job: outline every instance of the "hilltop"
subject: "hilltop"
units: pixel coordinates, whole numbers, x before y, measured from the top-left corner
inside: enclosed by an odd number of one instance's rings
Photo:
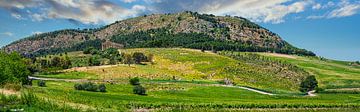
[[[8,52],[16,51],[22,53],[40,55],[82,50],[83,49],[91,46],[100,49],[102,43],[106,40],[108,40],[125,45],[126,48],[149,47],[180,47],[210,50],[223,50],[261,52],[274,52],[288,54],[309,55],[314,57],[315,54],[307,50],[296,48],[285,41],[278,35],[242,17],[218,16],[187,11],[185,12],[170,14],[158,14],[146,15],[139,17],[118,21],[100,28],[79,30],[71,29],[62,30],[34,35],[14,42],[4,47],[3,49]]]

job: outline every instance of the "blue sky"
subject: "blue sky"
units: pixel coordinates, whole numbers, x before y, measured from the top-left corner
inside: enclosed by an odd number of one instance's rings
[[[120,20],[146,14],[159,13],[173,13],[188,10],[203,13],[209,13],[221,16],[222,15],[242,16],[265,27],[278,34],[285,40],[298,47],[307,49],[313,51],[318,55],[328,58],[342,60],[351,60],[353,61],[360,60],[360,38],[359,34],[360,18],[360,0],[0,0],[0,46],[6,45],[14,41],[34,34],[63,29],[91,28],[98,27]]]

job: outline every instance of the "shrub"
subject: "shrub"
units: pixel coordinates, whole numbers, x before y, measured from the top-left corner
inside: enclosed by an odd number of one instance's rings
[[[136,64],[141,64],[141,62],[143,62],[147,60],[146,56],[142,53],[140,52],[136,52],[134,53],[133,53],[132,57]]]
[[[306,92],[311,91],[318,87],[318,83],[315,77],[316,76],[311,75],[311,76],[306,77],[306,79],[301,82],[300,87],[300,91],[302,92]]]
[[[146,95],[146,89],[140,85],[136,85],[135,87],[134,85],[133,92],[135,94],[142,95]]]
[[[76,83],[74,86],[75,90],[82,90],[96,92],[100,91],[101,92],[106,92],[106,86],[104,84],[96,85],[95,83],[89,82],[84,83],[80,84],[81,83]]]
[[[131,85],[140,85],[139,78],[137,77],[133,78],[131,78],[129,82],[130,82]]]
[[[84,86],[83,88],[82,84],[76,83],[74,86],[75,90],[84,90]]]
[[[46,82],[43,80],[39,80],[38,82],[38,86],[42,87],[46,87]]]
[[[105,84],[101,84],[97,87],[99,87],[99,91],[102,92],[106,92],[106,88]]]
[[[97,85],[91,82],[87,82],[89,83],[85,83],[83,84],[84,90],[89,91],[91,91],[96,92],[98,89]]]

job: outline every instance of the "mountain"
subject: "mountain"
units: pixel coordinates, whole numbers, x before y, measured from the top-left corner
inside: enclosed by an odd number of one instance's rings
[[[2,48],[7,52],[16,51],[22,53],[27,53],[39,55],[71,51],[80,50],[91,46],[96,48],[100,48],[102,43],[106,40],[110,40],[114,42],[123,44],[126,48],[143,47],[182,47],[209,50],[223,50],[265,52],[274,52],[288,54],[309,55],[314,57],[315,54],[307,50],[296,48],[280,38],[280,36],[242,17],[217,16],[186,11],[186,12],[171,14],[158,14],[146,15],[139,17],[122,20],[100,28],[79,30],[69,29],[57,31],[34,35],[14,42]]]

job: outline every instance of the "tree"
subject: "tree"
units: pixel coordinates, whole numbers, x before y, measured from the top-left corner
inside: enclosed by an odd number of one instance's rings
[[[60,67],[61,65],[61,58],[56,56],[57,57],[52,58],[51,62],[51,66],[54,67]]]
[[[96,49],[93,47],[88,47],[84,49],[83,52],[85,54],[90,54],[93,49]]]
[[[133,53],[132,57],[134,60],[136,64],[142,64],[140,63],[146,60],[146,56],[142,53],[140,52],[137,52]]]
[[[139,78],[137,77],[133,78],[132,77],[129,81],[131,85],[140,85]]]
[[[124,58],[123,62],[124,64],[128,64],[129,67],[131,63],[132,64],[133,64],[133,60],[131,55],[127,54],[124,54]]]
[[[315,77],[315,76],[312,75],[307,77],[306,76],[305,80],[302,81],[300,85],[300,91],[303,92],[308,92],[314,90],[317,86],[318,88],[318,83]]]
[[[6,83],[15,83],[20,82],[23,84],[28,84],[28,75],[30,75],[31,74],[26,65],[23,58],[17,53],[12,53],[8,54],[3,52],[0,52],[0,85],[2,85]]]
[[[90,57],[89,60],[89,65],[92,66],[99,66],[101,64],[100,57],[97,55]]]
[[[70,59],[66,54],[65,57],[62,61],[62,67],[63,69],[67,69],[71,67],[72,64]]]

